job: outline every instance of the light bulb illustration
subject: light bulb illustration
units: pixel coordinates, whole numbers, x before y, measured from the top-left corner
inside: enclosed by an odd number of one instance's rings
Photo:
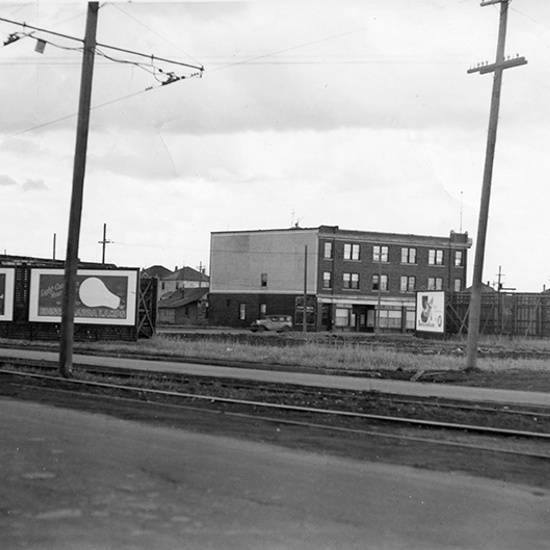
[[[80,284],[79,291],[79,298],[84,305],[88,307],[107,307],[111,309],[117,309],[120,305],[122,299],[114,294],[107,288],[102,280],[96,277],[89,277]]]

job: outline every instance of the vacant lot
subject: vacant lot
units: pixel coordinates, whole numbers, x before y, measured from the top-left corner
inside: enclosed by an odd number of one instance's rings
[[[288,335],[254,335],[248,332],[230,333],[197,330],[157,336],[151,339],[134,342],[76,342],[75,353],[126,355],[136,354],[149,357],[214,362],[264,368],[303,369],[348,375],[453,384],[533,391],[550,392],[550,341],[538,340],[495,338],[482,340],[479,351],[478,371],[465,373],[465,355],[466,345],[464,340],[427,340],[411,336],[337,335],[292,333]],[[9,347],[44,347],[57,350],[58,343],[0,340],[0,344]]]

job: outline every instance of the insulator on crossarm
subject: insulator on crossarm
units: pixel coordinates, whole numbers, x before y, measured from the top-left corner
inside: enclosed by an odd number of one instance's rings
[[[7,38],[4,42],[3,45],[6,46],[13,43],[21,38],[21,35],[17,33],[10,33]]]

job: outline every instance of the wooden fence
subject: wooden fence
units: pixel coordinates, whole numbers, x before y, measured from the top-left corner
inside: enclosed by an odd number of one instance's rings
[[[550,336],[550,294],[544,293],[509,293],[496,291],[482,294],[482,301],[480,327],[480,333],[487,335],[504,335],[545,338]],[[450,293],[447,298],[447,333],[467,334],[470,297],[469,291],[460,293]]]

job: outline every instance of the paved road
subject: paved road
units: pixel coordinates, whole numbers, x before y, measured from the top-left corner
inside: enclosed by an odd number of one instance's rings
[[[331,376],[287,371],[261,370],[247,368],[225,367],[178,361],[155,361],[74,354],[74,363],[82,365],[105,365],[122,369],[129,368],[160,372],[177,372],[197,375],[223,377],[231,377],[250,380],[279,382],[318,387],[348,389],[356,391],[377,391],[385,393],[419,396],[438,396],[444,398],[474,401],[546,406],[550,406],[550,393],[488,389],[429,383],[382,380],[344,376]],[[58,361],[58,353],[24,349],[14,349],[0,348],[0,357],[12,357]]]
[[[547,549],[550,538],[550,493],[458,475],[453,476],[282,449],[278,447],[139,424],[114,418],[2,398],[0,402],[0,548],[42,550],[152,549],[159,550],[333,549],[410,550],[532,550]]]

